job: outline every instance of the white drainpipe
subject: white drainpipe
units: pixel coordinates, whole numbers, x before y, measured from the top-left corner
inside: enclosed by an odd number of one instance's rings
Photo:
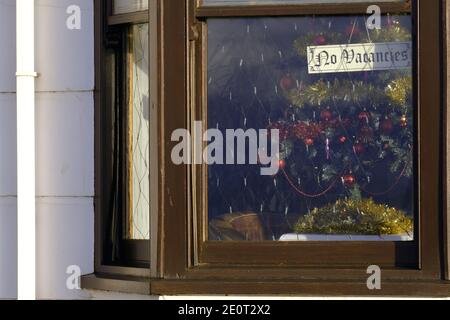
[[[17,163],[18,205],[18,299],[34,300],[36,296],[36,250],[35,245],[36,241],[35,206],[35,80],[36,74],[34,68],[34,0],[16,0],[16,12],[17,74]]]

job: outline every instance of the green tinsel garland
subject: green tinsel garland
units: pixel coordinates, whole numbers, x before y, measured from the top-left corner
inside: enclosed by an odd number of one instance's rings
[[[339,235],[343,234],[352,235],[397,235],[406,233],[411,234],[413,230],[413,220],[405,215],[406,214],[398,209],[375,203],[372,199],[353,200],[350,199],[346,200],[339,200],[334,204],[330,204],[322,208],[316,208],[310,213],[300,218],[294,228],[296,233],[311,234],[334,234]]]

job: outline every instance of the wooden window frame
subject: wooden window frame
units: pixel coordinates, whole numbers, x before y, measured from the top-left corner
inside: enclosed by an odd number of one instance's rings
[[[150,33],[152,48],[151,98],[158,124],[155,133],[157,149],[158,176],[152,192],[157,192],[157,207],[152,215],[152,252],[152,267],[148,270],[104,266],[99,259],[99,238],[96,234],[96,274],[82,278],[82,287],[159,295],[170,294],[244,294],[287,295],[442,296],[450,296],[449,267],[449,206],[445,194],[447,182],[442,176],[448,174],[446,145],[450,132],[446,124],[448,120],[448,103],[443,85],[447,83],[441,63],[446,62],[445,25],[449,5],[447,0],[412,0],[412,14],[418,23],[417,52],[417,74],[419,149],[419,204],[420,216],[417,253],[417,266],[397,267],[390,257],[383,260],[383,290],[368,291],[366,269],[372,262],[372,256],[387,250],[389,254],[395,254],[397,244],[391,243],[384,244],[362,243],[339,244],[335,249],[340,250],[354,263],[344,265],[334,264],[319,264],[310,250],[311,261],[306,265],[289,263],[281,268],[277,263],[290,261],[289,254],[296,254],[288,250],[279,256],[276,250],[278,246],[300,248],[322,252],[330,249],[330,244],[217,243],[206,244],[203,223],[205,216],[205,167],[179,166],[172,163],[170,135],[177,128],[190,128],[193,121],[205,119],[206,97],[204,73],[205,63],[205,26],[202,22],[206,17],[261,16],[276,16],[322,14],[365,14],[369,3],[341,4],[264,5],[236,7],[226,6],[203,7],[201,1],[157,0],[150,2]],[[96,88],[96,148],[102,143],[98,139],[101,116],[101,87]],[[96,233],[102,230],[99,214],[104,193],[96,179]],[[383,12],[404,12],[409,9],[402,4],[380,3]],[[97,73],[101,73],[102,51],[97,42],[96,55]],[[102,23],[96,20],[97,40],[101,39]],[[96,10],[101,12],[103,0],[96,0]],[[355,253],[361,254],[362,259],[351,260]],[[231,260],[231,255],[248,258]],[[102,164],[96,164],[97,178]],[[101,76],[96,75],[97,86],[101,81]],[[266,254],[261,254],[260,248],[265,248]],[[423,106],[436,106],[430,110]]]
[[[150,21],[154,19],[150,14],[150,10],[116,15],[112,15],[112,1],[104,0],[95,0],[94,4],[96,13],[95,18],[95,90],[94,94],[95,104],[95,185],[96,195],[94,200],[95,210],[95,273],[121,275],[144,278],[149,278],[153,275],[151,270],[156,270],[156,259],[150,255],[155,250],[154,245],[155,241],[144,241],[124,240],[120,242],[121,249],[124,253],[122,261],[113,264],[105,258],[104,251],[107,221],[106,212],[111,197],[107,182],[111,179],[107,173],[108,161],[104,160],[107,153],[107,142],[110,137],[108,133],[108,123],[104,120],[111,111],[107,105],[105,96],[108,92],[105,87],[107,70],[105,64],[105,60],[108,43],[107,34],[109,28],[119,28],[123,26],[124,31],[129,24],[149,23],[149,36],[152,40],[154,36],[153,31],[155,26],[150,26]],[[150,213],[150,235],[158,229],[152,227],[153,223],[157,224],[157,216],[158,190],[155,182],[156,178],[150,177],[150,187],[152,195]],[[156,155],[158,149],[157,140],[158,128],[152,124],[150,134],[151,138],[150,145],[151,150],[150,157],[150,172],[156,172],[159,160]],[[155,69],[154,57],[157,51],[153,49],[153,43],[150,43],[150,60],[149,69]],[[150,115],[153,122],[157,122],[155,109],[156,101],[150,100]],[[143,260],[149,258],[150,267],[135,267],[136,261]],[[157,100],[159,93],[153,86],[150,91]],[[118,34],[122,41],[125,39],[125,34]],[[157,83],[153,78],[150,83]],[[157,12],[154,8],[151,12]]]
[[[292,242],[288,243],[272,242],[211,242],[207,241],[206,226],[202,223],[208,219],[207,206],[207,165],[200,168],[195,166],[193,175],[197,177],[198,183],[192,187],[199,190],[198,194],[203,196],[197,200],[198,216],[198,243],[195,247],[197,251],[195,265],[210,265],[223,266],[228,264],[247,265],[280,265],[294,267],[319,267],[324,265],[323,261],[327,261],[326,267],[336,267],[340,266],[360,268],[365,271],[373,262],[384,268],[420,268],[418,244],[421,240],[427,248],[436,245],[426,232],[421,234],[416,232],[414,242],[354,242],[344,243],[316,242]],[[200,3],[195,11],[196,21],[218,17],[255,17],[268,16],[274,12],[274,8],[278,8],[275,14],[280,17],[293,15],[308,16],[313,12],[317,15],[347,15],[349,10],[353,13],[366,14],[368,3],[357,4],[355,8],[351,5],[351,11],[347,6],[326,4],[316,5],[289,5],[289,10],[281,10],[282,6],[249,6],[244,8],[227,6],[223,7],[211,6],[203,7]],[[193,110],[197,120],[205,122],[207,111],[206,99],[207,86],[205,81],[207,64],[206,58],[204,53],[207,46],[207,27],[206,23],[197,22],[201,35],[197,41],[197,54],[199,61],[196,66],[198,90],[192,95],[206,98],[196,101],[196,105],[200,106],[198,110]],[[385,4],[384,9],[391,13],[411,13],[410,3]],[[437,271],[436,265],[424,268],[421,277],[433,277]],[[428,224],[429,220],[423,218],[416,226]],[[419,141],[424,140],[426,136],[420,136]],[[421,193],[418,203],[424,197]],[[418,161],[423,162],[425,156]],[[415,221],[419,220],[417,215]],[[333,251],[333,255],[328,254]]]

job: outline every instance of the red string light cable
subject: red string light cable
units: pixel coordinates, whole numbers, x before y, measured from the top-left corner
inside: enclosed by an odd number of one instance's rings
[[[302,196],[309,198],[318,198],[323,196],[333,189],[336,184],[340,179],[345,171],[345,168],[337,177],[326,189],[321,192],[317,194],[310,194],[303,191],[296,186],[287,173],[284,168],[281,168],[283,174],[289,184],[293,189],[297,193]],[[377,193],[378,192],[372,192],[361,186],[361,190],[366,193],[372,196],[382,196],[387,194],[393,190],[399,183],[401,179],[404,175],[409,164],[409,161],[405,163],[405,164],[400,174],[396,179],[393,185],[390,186],[386,191]]]
[[[361,190],[366,193],[372,196],[382,196],[387,194],[393,190],[399,183],[401,179],[404,175],[409,164],[409,159],[405,164],[400,174],[396,179],[393,185],[390,186],[386,191],[377,193],[368,191],[366,188],[367,185],[363,187],[361,185]]]
[[[321,197],[325,195],[331,190],[333,189],[337,182],[341,179],[342,175],[345,171],[345,169],[342,170],[341,174],[339,174],[335,180],[331,183],[329,187],[328,187],[323,191],[317,194],[309,194],[299,189],[291,179],[287,173],[284,168],[281,168],[282,171],[284,176],[289,184],[293,189],[294,191],[302,196],[309,198],[317,198]]]

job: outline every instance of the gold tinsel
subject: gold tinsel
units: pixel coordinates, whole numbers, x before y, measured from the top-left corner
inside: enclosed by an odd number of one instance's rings
[[[412,37],[410,31],[401,26],[400,21],[393,21],[391,26],[387,28],[375,29],[370,31],[370,40],[373,42],[404,42],[411,41]]]
[[[297,88],[292,90],[287,93],[287,98],[296,106],[302,108],[306,105],[318,106],[335,101],[341,101],[359,103],[367,100],[374,104],[381,103],[386,94],[383,91],[369,84],[359,81],[354,82],[347,80],[341,80],[343,81],[337,80],[328,83],[321,80],[303,88]]]
[[[372,199],[354,200],[338,200],[335,204],[330,204],[322,208],[316,208],[310,213],[300,218],[294,229],[296,233],[311,234],[334,234],[339,235],[343,234],[354,235],[397,235],[406,233],[411,234],[413,230],[413,223],[412,219],[406,216],[405,213],[392,207],[375,203]]]
[[[411,77],[401,77],[390,82],[386,88],[386,93],[388,97],[392,102],[394,104],[400,106],[404,106],[406,103],[412,91],[412,81]]]
[[[412,81],[411,77],[401,77],[390,82],[384,90],[367,83],[361,81],[337,80],[328,83],[322,80],[320,80],[305,87],[296,88],[287,92],[286,95],[293,105],[302,108],[306,105],[317,106],[333,102],[346,102],[361,103],[368,100],[372,104],[381,104],[386,99],[390,100],[393,106],[401,107],[405,105],[412,91]]]

